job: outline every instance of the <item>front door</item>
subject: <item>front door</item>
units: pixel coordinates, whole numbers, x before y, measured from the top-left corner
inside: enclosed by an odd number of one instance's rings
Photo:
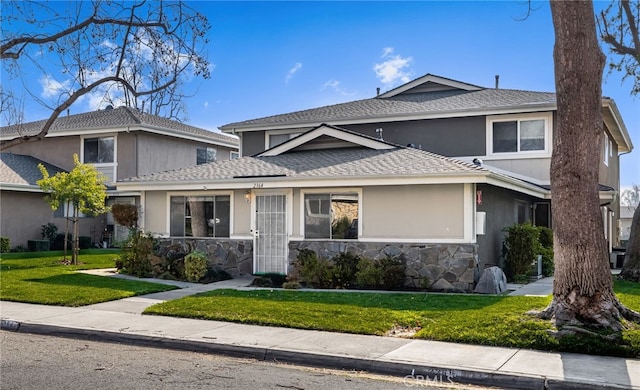
[[[286,274],[288,262],[288,242],[286,208],[286,195],[280,194],[275,194],[271,195],[257,195],[255,198],[255,219],[254,240],[254,274],[274,273]]]

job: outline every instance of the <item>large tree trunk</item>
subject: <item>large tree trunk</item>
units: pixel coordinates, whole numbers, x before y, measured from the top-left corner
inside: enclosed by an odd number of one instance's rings
[[[551,0],[551,8],[556,40],[554,50],[554,57],[557,100],[557,124],[554,135],[551,168],[552,211],[554,234],[555,268],[552,304],[542,313],[543,318],[553,318],[557,327],[568,325],[581,325],[610,328],[614,330],[623,329],[621,318],[628,310],[619,303],[613,291],[613,283],[609,265],[599,200],[598,181],[603,125],[601,110],[601,83],[605,58],[598,45],[592,2]]]
[[[632,221],[629,239],[626,250],[625,258],[622,270],[620,274],[620,277],[626,280],[637,282],[640,282],[640,205],[638,205],[635,210]]]

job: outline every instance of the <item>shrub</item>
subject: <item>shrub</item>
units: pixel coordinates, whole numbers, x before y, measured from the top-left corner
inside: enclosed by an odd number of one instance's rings
[[[87,249],[91,248],[92,244],[92,240],[91,237],[87,236],[80,236],[78,237],[79,243],[79,249]]]
[[[267,288],[274,287],[274,283],[273,282],[270,278],[262,276],[257,276],[257,277],[253,279],[250,285],[256,287],[260,287]]]
[[[213,266],[215,267],[208,268],[206,273],[204,277],[200,282],[206,283],[210,283],[215,282],[232,279],[231,275],[223,269],[218,266]]]
[[[553,233],[552,229],[545,227],[538,227],[539,233],[539,242],[541,246],[540,251],[541,256],[542,254],[542,271],[544,276],[552,276],[554,272],[554,261],[553,238]]]
[[[120,256],[120,261],[115,265],[120,265],[119,270],[123,273],[133,275],[140,277],[148,277],[151,273],[151,261],[150,259],[154,249],[154,238],[149,234],[145,234],[140,231],[133,231],[123,247]]]
[[[358,269],[358,263],[361,259],[360,256],[345,252],[337,255],[332,258],[332,262],[334,263],[333,276],[334,286],[338,288],[349,288],[355,282]]]
[[[382,281],[382,287],[387,290],[392,290],[402,288],[404,285],[406,277],[406,268],[401,259],[396,258],[386,257],[387,258],[380,259],[379,262],[383,274]]]
[[[508,232],[505,238],[506,260],[507,267],[512,277],[518,275],[528,275],[531,269],[531,265],[535,261],[540,250],[540,245],[538,241],[539,230],[529,222],[522,224],[515,224],[502,230]]]
[[[0,237],[0,253],[6,253],[10,251],[10,239],[7,237]]]
[[[28,247],[30,251],[34,252],[49,251],[50,249],[50,241],[48,240],[28,240]]]
[[[378,288],[382,286],[383,271],[378,262],[368,258],[362,258],[358,264],[358,270],[356,274],[356,283],[360,288],[367,289],[374,289]]]
[[[299,289],[302,287],[300,283],[296,281],[288,281],[282,284],[282,288],[287,289]]]
[[[28,248],[21,245],[18,245],[11,249],[11,252],[29,252],[29,250]]]
[[[51,244],[53,243],[58,233],[58,229],[56,225],[50,222],[44,225],[41,225],[41,234],[42,238],[46,238]]]
[[[299,252],[296,263],[303,281],[312,287],[317,288],[330,288],[332,285],[332,269],[327,261],[319,259],[317,255],[313,250],[304,249]]]
[[[53,241],[51,245],[51,249],[54,250],[63,250],[64,248],[65,233],[59,233],[57,234],[56,234]],[[73,237],[70,233],[67,236],[67,248],[71,250],[73,243]]]
[[[208,261],[205,253],[195,250],[188,254],[184,259],[184,273],[187,280],[191,282],[197,282],[201,280],[205,275],[207,271]]]
[[[388,257],[378,260],[374,260],[362,258],[358,264],[358,271],[356,274],[356,283],[360,288],[371,289],[382,288],[388,290],[403,288],[406,276],[404,263],[399,259]]]

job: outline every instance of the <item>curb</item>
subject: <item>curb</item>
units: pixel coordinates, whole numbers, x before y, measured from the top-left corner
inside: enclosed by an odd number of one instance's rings
[[[103,342],[120,343],[149,347],[222,355],[230,357],[251,359],[262,361],[293,364],[303,366],[354,371],[360,371],[403,378],[407,387],[423,387],[433,384],[467,384],[508,389],[541,390],[600,390],[605,389],[618,390],[627,388],[610,384],[569,381],[524,375],[520,375],[465,369],[454,369],[400,362],[394,362],[296,351],[217,343],[209,341],[201,341],[142,335],[41,324],[25,323],[3,319],[0,323],[0,330]]]

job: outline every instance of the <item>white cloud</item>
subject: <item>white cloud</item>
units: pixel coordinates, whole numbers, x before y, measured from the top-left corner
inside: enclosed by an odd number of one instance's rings
[[[325,83],[322,88],[323,90],[329,88],[335,91],[344,96],[350,96],[355,95],[356,92],[352,92],[342,87],[340,81],[333,79],[331,79]]]
[[[394,49],[390,47],[383,48],[383,53],[381,57],[384,61],[379,63],[374,64],[373,69],[380,81],[387,86],[397,83],[399,81],[403,83],[410,81],[411,72],[410,72],[409,68],[413,60],[413,57],[402,57],[399,55],[394,55]]]
[[[209,103],[210,102],[206,101],[204,103],[204,109],[208,109],[209,105]]]
[[[47,98],[57,97],[63,93],[70,93],[69,89],[71,84],[70,80],[60,82],[54,79],[48,75],[42,75],[39,81],[42,88],[42,97]]]
[[[302,64],[299,62],[297,62],[288,72],[285,79],[285,84],[287,84],[297,71],[301,69],[302,68]]]

